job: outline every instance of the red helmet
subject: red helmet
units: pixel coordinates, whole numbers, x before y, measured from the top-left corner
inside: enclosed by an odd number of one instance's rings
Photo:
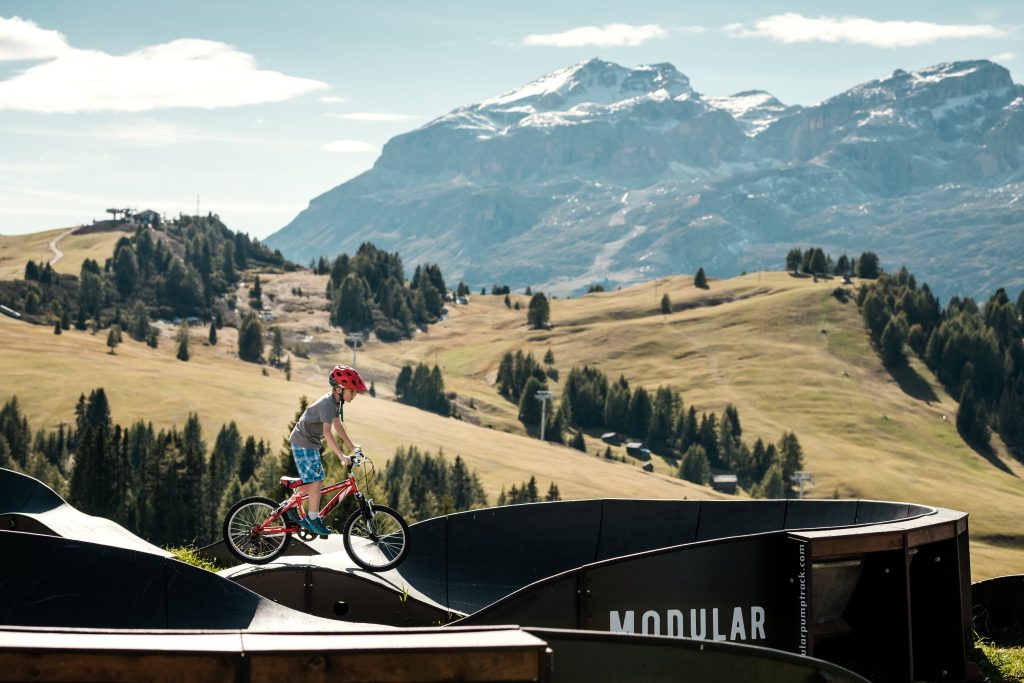
[[[342,366],[338,365],[332,370],[329,376],[329,382],[332,387],[340,385],[345,388],[351,389],[359,393],[367,391],[367,387],[357,371],[349,366]]]

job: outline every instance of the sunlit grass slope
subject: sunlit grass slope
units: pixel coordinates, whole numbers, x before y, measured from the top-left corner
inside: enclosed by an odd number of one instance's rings
[[[69,227],[30,234],[7,236],[0,236],[0,279],[23,279],[27,261],[32,260],[38,263],[49,263],[56,255],[50,247],[51,241],[68,232]],[[113,249],[118,239],[127,233],[119,231],[82,234],[69,234],[58,241],[57,245],[64,255],[53,267],[57,272],[77,275],[80,271],[82,263],[87,258],[95,259],[101,266],[105,260],[113,255]]]
[[[917,361],[894,376],[881,365],[867,338],[855,303],[834,298],[838,280],[816,282],[779,273],[755,273],[694,289],[691,276],[665,278],[621,290],[551,301],[552,330],[530,330],[526,324],[527,295],[511,295],[520,310],[504,306],[503,296],[472,296],[469,306],[451,306],[448,319],[400,344],[368,343],[358,354],[358,368],[377,385],[378,399],[360,397],[346,412],[346,425],[380,464],[400,446],[416,445],[423,449],[461,455],[480,475],[492,502],[500,489],[536,476],[542,489],[555,480],[566,498],[619,496],[717,498],[710,490],[671,478],[671,464],[656,456],[654,474],[642,472],[638,463],[613,463],[594,456],[606,447],[593,434],[587,436],[587,455],[526,437],[517,418],[517,407],[499,396],[494,384],[498,363],[505,352],[532,352],[539,362],[550,348],[563,381],[572,366],[596,365],[613,381],[623,374],[633,387],[667,385],[681,392],[685,405],[719,413],[730,402],[738,408],[746,440],[778,441],[784,431],[795,431],[805,451],[805,468],[815,476],[808,495],[916,501],[970,512],[974,578],[1024,572],[1023,467],[997,446],[992,462],[966,447],[955,431],[956,404]],[[158,350],[126,339],[113,356],[107,352],[106,335],[72,331],[53,336],[52,330],[0,318],[0,401],[16,394],[35,430],[73,421],[77,396],[102,385],[107,391],[117,423],[148,419],[158,427],[183,424],[189,412],[199,413],[208,445],[222,424],[235,419],[241,431],[281,447],[301,396],[319,397],[328,367],[352,361],[341,331],[328,325],[324,295],[326,277],[305,272],[261,275],[266,298],[288,340],[303,339],[310,358],[293,357],[293,381],[286,382],[283,373],[237,360],[235,330],[222,328],[218,346],[206,345],[207,327],[192,328],[192,361],[175,360],[174,329],[165,325]],[[393,402],[393,383],[403,363],[440,365],[448,391],[455,392],[462,420],[446,419]],[[0,243],[0,265],[21,278],[26,258],[47,259],[53,231]],[[119,234],[111,232],[109,245],[65,238],[62,265],[76,272],[83,258],[107,259]],[[662,316],[659,301],[667,293],[674,312]]]
[[[192,328],[192,359],[185,363],[174,358],[175,344],[165,335],[158,350],[130,340],[118,346],[114,355],[108,353],[105,334],[72,331],[56,336],[51,329],[0,318],[0,376],[4,377],[0,401],[16,394],[33,430],[56,428],[61,422],[74,423],[74,406],[80,395],[100,386],[106,390],[115,422],[126,425],[138,419],[152,421],[157,428],[183,424],[191,411],[200,415],[208,447],[222,424],[234,419],[242,433],[267,439],[276,451],[281,448],[302,395],[314,400],[325,390],[322,372],[314,365],[297,365],[291,383],[277,369],[264,376],[260,367],[232,357],[237,342],[232,330],[222,329],[218,346],[204,346],[207,328]],[[606,461],[562,447],[544,444],[525,436],[484,429],[450,418],[444,418],[384,399],[362,396],[346,410],[346,426],[381,467],[399,446],[413,445],[435,452],[441,449],[450,457],[461,455],[480,476],[492,503],[501,489],[536,476],[543,491],[552,480],[559,485],[563,497],[712,497],[707,490],[665,475],[644,473],[639,467]]]
[[[573,365],[596,365],[612,379],[624,374],[633,387],[669,385],[681,392],[685,404],[718,413],[729,401],[739,408],[745,438],[777,441],[784,431],[796,432],[804,449],[806,468],[815,477],[808,494],[817,497],[853,497],[912,501],[967,511],[976,544],[974,559],[976,577],[1024,571],[1024,524],[1018,516],[1024,502],[1024,468],[1003,453],[994,464],[970,449],[955,431],[956,404],[916,360],[895,379],[880,363],[865,333],[855,302],[842,303],[831,294],[840,282],[795,278],[783,273],[760,273],[712,283],[709,291],[695,289],[689,277],[667,278],[623,290],[552,301],[552,331],[526,329],[526,297],[516,297],[523,310],[509,310],[498,296],[474,296],[469,306],[452,307],[451,319],[404,344],[374,347],[365,353],[366,363],[379,362],[380,372],[417,359],[442,365],[447,387],[474,398],[480,419],[504,429],[517,429],[515,407],[499,398],[491,385],[501,356],[505,351],[532,351],[539,361],[550,347],[563,378]],[[667,293],[676,312],[662,316],[658,303]]]

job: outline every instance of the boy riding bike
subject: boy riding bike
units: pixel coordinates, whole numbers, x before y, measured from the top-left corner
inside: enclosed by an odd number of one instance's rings
[[[308,495],[307,508],[308,514],[300,519],[290,519],[309,531],[324,537],[332,532],[319,517],[320,501],[324,477],[320,451],[322,438],[346,468],[362,459],[362,449],[351,440],[342,422],[344,404],[353,400],[357,394],[367,391],[367,387],[357,371],[351,367],[338,365],[332,370],[327,378],[332,390],[307,407],[291,432],[290,443],[298,472],[303,484],[296,489],[297,495]],[[336,432],[354,457],[348,457],[344,455],[335,437]]]

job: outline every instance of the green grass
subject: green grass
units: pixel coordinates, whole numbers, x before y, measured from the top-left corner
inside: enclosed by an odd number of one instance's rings
[[[1024,647],[999,647],[990,641],[979,639],[974,643],[979,655],[976,659],[982,672],[988,680],[998,683],[1024,683]]]
[[[226,568],[213,561],[207,559],[200,556],[197,548],[193,546],[169,546],[164,549],[172,554],[174,559],[198,568],[215,573]]]

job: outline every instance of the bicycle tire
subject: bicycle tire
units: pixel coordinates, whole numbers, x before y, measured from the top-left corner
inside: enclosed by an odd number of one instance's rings
[[[343,530],[344,546],[351,559],[362,568],[371,572],[379,572],[394,568],[406,558],[410,549],[409,526],[399,512],[385,505],[373,505],[373,521],[375,529],[373,534],[368,527],[367,521],[361,510],[357,510],[350,515],[346,521]],[[376,529],[383,533],[378,534]]]
[[[291,539],[291,533],[279,533],[264,535],[252,534],[252,528],[261,524],[272,515],[280,503],[264,497],[249,497],[236,502],[229,510],[223,522],[222,533],[225,545],[234,556],[243,562],[254,564],[265,564],[277,558],[287,547]]]

